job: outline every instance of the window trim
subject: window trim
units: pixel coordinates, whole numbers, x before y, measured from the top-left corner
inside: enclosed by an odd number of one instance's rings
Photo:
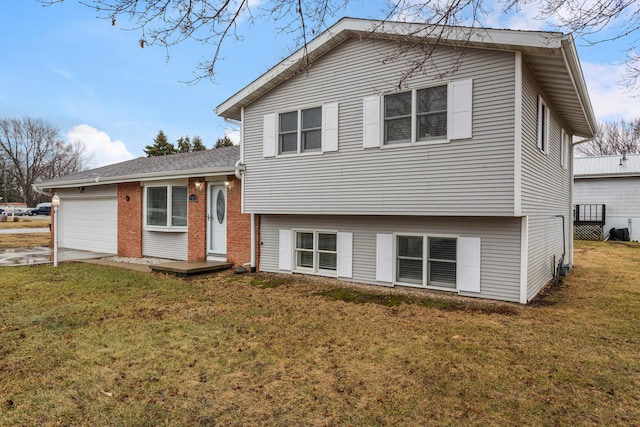
[[[381,106],[381,148],[397,147],[401,146],[431,144],[440,144],[452,142],[450,136],[451,128],[450,130],[451,123],[450,116],[452,112],[451,87],[451,82],[441,83],[413,88],[409,90],[386,93],[382,95]],[[444,135],[431,138],[422,139],[418,138],[418,117],[429,113],[418,113],[418,91],[440,87],[444,87],[447,93],[446,114],[446,130]],[[387,138],[386,125],[387,121],[400,118],[407,118],[404,116],[386,118],[386,106],[385,101],[387,96],[411,93],[411,110],[410,117],[411,121],[410,130],[411,135],[409,140],[402,140],[398,142],[387,142]],[[440,110],[438,114],[443,113]]]
[[[334,230],[295,229],[292,229],[292,236],[292,272],[318,275],[334,277],[338,277],[338,263],[339,253],[338,246],[339,232]],[[321,234],[330,234],[335,235],[336,244],[336,248],[335,252],[332,251],[320,250],[318,243],[318,236]],[[335,253],[336,257],[336,266],[335,270],[323,269],[319,267],[319,254],[321,253]],[[313,233],[313,250],[297,248],[297,237],[298,233]],[[313,253],[313,267],[311,268],[299,266],[297,262],[298,260],[297,254],[298,250],[309,251]]]
[[[541,95],[537,95],[537,147],[543,154],[548,155],[549,151],[550,125],[550,110],[547,104]]]
[[[149,231],[174,232],[187,232],[189,227],[188,213],[189,209],[188,198],[188,182],[174,182],[170,183],[164,182],[154,182],[152,183],[147,183],[143,185],[143,229]],[[167,225],[149,225],[147,212],[148,208],[148,188],[166,188],[167,192]],[[172,207],[173,190],[172,192],[173,187],[186,187],[186,197],[185,201],[187,208],[187,225],[179,226],[171,225],[172,213],[173,205]]]
[[[323,151],[323,123],[324,109],[322,105],[318,106],[315,106],[279,112],[276,113],[276,137],[277,141],[276,152],[276,156],[281,157],[288,156],[321,154]],[[284,114],[294,113],[295,111],[297,113],[296,136],[296,151],[292,151],[282,152],[281,147],[281,135],[285,134],[280,131],[280,117]],[[320,113],[320,127],[305,129],[302,128],[303,111],[318,109]],[[310,131],[320,131],[320,145],[317,149],[309,150],[304,150],[302,146],[303,133]],[[291,134],[294,132],[290,131],[284,133]]]
[[[570,146],[569,141],[570,141],[569,134],[563,129],[561,129],[561,135],[560,142],[561,140],[560,159],[560,164],[563,169],[568,169],[568,165],[569,149]]]
[[[393,239],[393,246],[392,250],[393,262],[393,272],[392,270],[393,285],[396,285],[454,292],[458,292],[460,278],[457,272],[460,262],[460,235],[455,235],[420,233],[409,233],[398,232],[392,233]],[[434,285],[429,283],[429,262],[432,260],[429,253],[429,238],[436,238],[455,239],[456,243],[456,260],[450,262],[455,264],[456,274],[456,280],[455,287],[449,287]],[[423,247],[422,252],[422,283],[420,284],[402,281],[398,280],[398,236],[421,237],[423,239],[422,243]]]

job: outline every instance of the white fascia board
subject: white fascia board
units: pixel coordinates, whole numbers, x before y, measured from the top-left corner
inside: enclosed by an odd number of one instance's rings
[[[592,135],[582,135],[580,136],[591,137],[596,136],[598,127],[595,117],[585,81],[580,64],[575,44],[571,35],[566,35],[562,41],[562,51],[565,63],[569,71],[569,75],[571,79],[574,89],[580,100],[580,104],[584,116],[587,120]]]
[[[33,185],[39,189],[50,188],[70,188],[80,186],[93,186],[113,184],[135,181],[151,181],[166,180],[181,179],[193,177],[210,176],[221,176],[233,174],[237,171],[244,171],[244,165],[239,167],[208,169],[198,169],[182,171],[177,171],[177,173],[158,173],[134,174],[130,175],[104,178],[95,177],[78,180],[54,182],[35,184]]]

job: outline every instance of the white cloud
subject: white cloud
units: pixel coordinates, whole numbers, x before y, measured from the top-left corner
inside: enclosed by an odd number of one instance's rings
[[[616,121],[622,118],[629,119],[640,117],[640,103],[635,93],[620,86],[620,82],[625,70],[624,64],[604,64],[587,62],[583,61],[582,66],[595,115],[598,120],[609,121]]]
[[[234,144],[238,145],[240,142],[240,132],[238,129],[228,128],[225,131],[225,135],[231,139]]]
[[[126,147],[122,141],[118,140],[112,140],[106,132],[100,131],[86,124],[81,124],[73,127],[66,135],[68,142],[74,143],[78,142],[84,145],[86,152],[90,159],[88,166],[90,169],[131,159],[135,157]]]

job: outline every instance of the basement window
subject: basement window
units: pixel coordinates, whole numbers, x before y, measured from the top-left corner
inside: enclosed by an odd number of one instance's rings
[[[333,232],[307,231],[295,231],[295,267],[296,271],[317,273],[335,273],[337,269],[337,233]]]
[[[457,277],[457,238],[417,235],[396,235],[396,282],[413,286],[452,289],[456,289]]]

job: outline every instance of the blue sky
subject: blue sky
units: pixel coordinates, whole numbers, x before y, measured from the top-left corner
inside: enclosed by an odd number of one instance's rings
[[[229,125],[215,115],[213,108],[277,63],[294,49],[293,35],[278,33],[271,24],[241,25],[242,41],[230,40],[224,45],[215,83],[205,79],[194,85],[185,84],[204,55],[210,55],[210,47],[190,42],[171,48],[168,52],[159,47],[139,48],[140,34],[96,17],[96,12],[71,0],[46,8],[35,0],[4,0],[0,20],[0,82],[0,118],[29,117],[42,118],[59,128],[62,137],[70,141],[81,141],[92,156],[89,166],[94,167],[144,155],[143,150],[162,129],[173,143],[182,135],[199,135],[209,148],[228,131],[234,137]],[[596,116],[600,121],[640,117],[640,100],[617,85],[622,69],[626,46],[620,42],[591,46],[577,39],[578,50]],[[544,29],[547,24],[533,19],[536,12],[525,5],[517,14],[492,13],[486,21],[486,26],[519,29]],[[383,1],[352,0],[348,9],[336,17],[382,18]]]

